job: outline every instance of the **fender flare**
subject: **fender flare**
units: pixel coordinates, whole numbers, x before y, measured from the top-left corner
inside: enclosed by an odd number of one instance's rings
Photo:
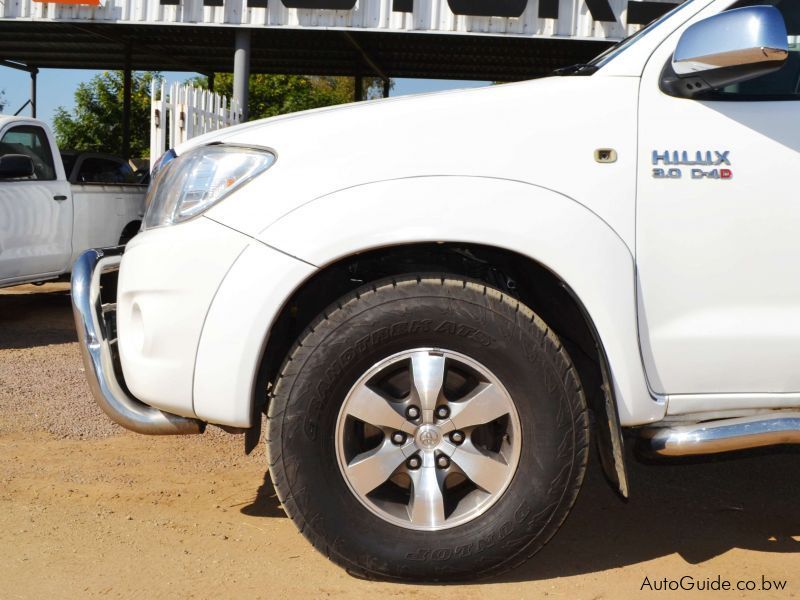
[[[520,181],[474,176],[431,176],[386,180],[348,188],[322,196],[296,208],[262,231],[257,238],[269,246],[321,268],[351,255],[383,247],[426,242],[472,243],[497,247],[529,257],[557,275],[575,297],[595,335],[604,363],[605,423],[600,423],[602,460],[607,474],[627,497],[621,426],[639,425],[663,419],[666,405],[650,395],[643,368],[638,339],[635,285],[635,263],[629,247],[603,219],[583,205],[555,191]]]
[[[653,398],[648,390],[638,343],[634,260],[628,247],[606,222],[580,203],[557,192],[522,182],[491,178],[431,176],[382,181],[348,188],[317,198],[294,209],[262,231],[235,262],[219,288],[206,318],[198,348],[194,385],[194,405],[198,418],[238,427],[251,427],[262,359],[273,325],[291,297],[320,269],[361,253],[386,247],[436,242],[477,244],[512,251],[550,270],[574,297],[594,335],[602,363],[605,419],[598,419],[601,457],[606,474],[624,496],[628,496],[620,426],[640,425],[663,419],[666,409],[664,402]]]
[[[289,212],[256,235],[264,244],[321,269],[345,257],[380,248],[410,244],[443,242],[479,244],[503,249],[528,257],[552,272],[569,287],[585,309],[590,322],[594,324],[608,361],[622,426],[642,425],[662,419],[666,407],[649,393],[639,347],[635,285],[635,263],[629,247],[606,222],[582,204],[555,191],[519,181],[475,176],[424,176],[381,181],[343,189],[314,199]]]

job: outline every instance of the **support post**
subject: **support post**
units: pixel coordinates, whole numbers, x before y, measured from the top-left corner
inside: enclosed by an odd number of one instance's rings
[[[36,119],[37,93],[37,77],[39,70],[37,67],[31,66],[18,62],[4,59],[0,59],[0,66],[11,68],[28,72],[31,78],[30,97],[14,114],[14,116],[18,116],[29,104],[31,107],[31,116]]]
[[[129,43],[125,49],[125,59],[123,77],[123,104],[122,127],[122,140],[121,155],[123,159],[130,160],[131,116],[132,78],[131,57],[131,49]]]
[[[33,67],[30,71],[31,81],[31,114],[33,118],[37,118],[37,82],[38,68]]]
[[[363,79],[362,75],[358,74],[359,75],[355,75],[354,82],[354,100],[357,102],[363,100]]]
[[[214,92],[215,82],[215,73],[212,72],[207,75],[208,87],[209,92],[213,93]]]
[[[389,98],[391,85],[391,82],[389,78],[384,78],[382,84],[383,98]]]
[[[235,35],[234,69],[233,78],[233,99],[237,101],[242,111],[242,121],[248,121],[249,82],[251,50],[251,34],[249,30],[243,29],[237,29]]]

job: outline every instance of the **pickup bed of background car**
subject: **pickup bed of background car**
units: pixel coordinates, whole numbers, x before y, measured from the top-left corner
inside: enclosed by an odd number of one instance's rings
[[[145,185],[138,184],[130,166],[120,158],[96,153],[64,153],[71,172],[66,173],[52,134],[43,122],[32,119],[13,117],[0,117],[0,157],[11,154],[29,156],[35,165],[33,177],[0,178],[0,287],[57,278],[68,273],[77,257],[89,247],[123,244],[138,231],[144,208]]]

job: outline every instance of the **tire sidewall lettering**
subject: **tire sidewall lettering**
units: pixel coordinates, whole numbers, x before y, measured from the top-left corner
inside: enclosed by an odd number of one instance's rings
[[[506,521],[495,531],[468,544],[456,546],[452,548],[419,548],[415,552],[406,554],[406,558],[410,560],[418,560],[445,561],[454,558],[462,558],[478,554],[494,547],[512,534],[515,528],[515,523],[523,525],[531,513],[531,508],[524,502],[514,514],[514,521]]]

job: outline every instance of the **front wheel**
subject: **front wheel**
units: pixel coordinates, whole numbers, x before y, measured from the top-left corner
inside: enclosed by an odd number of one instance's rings
[[[443,277],[392,279],[360,290],[339,300],[310,326],[284,363],[269,409],[269,453],[271,478],[287,513],[316,548],[349,571],[364,577],[432,581],[464,580],[495,575],[515,567],[538,551],[561,525],[576,497],[585,473],[589,433],[586,403],[575,369],[555,334],[527,306],[485,285]]]

